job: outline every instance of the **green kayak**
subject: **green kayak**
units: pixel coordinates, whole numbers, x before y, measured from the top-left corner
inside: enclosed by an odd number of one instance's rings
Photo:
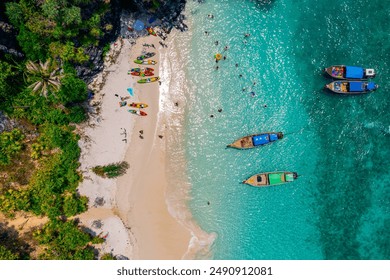
[[[149,83],[158,81],[160,78],[158,77],[150,77],[152,78],[147,78],[138,80],[137,82],[140,83]]]

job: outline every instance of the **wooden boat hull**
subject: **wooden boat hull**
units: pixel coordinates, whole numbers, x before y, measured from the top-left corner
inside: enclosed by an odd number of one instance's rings
[[[375,73],[374,69],[367,69],[360,67],[353,66],[339,65],[334,65],[324,69],[324,72],[328,74],[331,77],[335,79],[348,80],[364,80],[372,78],[374,78],[376,74]]]
[[[249,135],[238,139],[231,144],[227,145],[227,147],[229,147],[239,149],[249,149],[257,147],[266,145],[274,142],[278,140],[283,138],[283,133],[281,132],[264,132],[264,133]]]
[[[138,64],[147,65],[153,65],[157,64],[157,62],[153,60],[140,60],[136,59],[135,61],[134,59],[134,63]]]
[[[362,81],[354,81],[345,80],[341,81],[334,81],[326,85],[325,88],[335,93],[349,95],[354,95],[363,94],[375,91],[378,87],[379,86],[372,82]]]
[[[129,104],[128,105],[128,106],[138,108],[147,108],[148,106],[148,104],[144,103],[137,103],[133,102]]]
[[[150,83],[158,81],[160,78],[158,77],[150,77],[152,78],[141,79],[136,82],[138,83],[142,83],[140,84],[146,83]]]
[[[141,116],[147,116],[147,113],[145,112],[144,111],[131,109],[132,110],[129,110],[127,111],[133,114],[135,114]]]
[[[242,182],[243,184],[247,184],[256,187],[265,187],[279,185],[291,182],[297,179],[299,175],[295,172],[284,171],[280,171],[278,172],[271,172],[259,173],[252,176]]]

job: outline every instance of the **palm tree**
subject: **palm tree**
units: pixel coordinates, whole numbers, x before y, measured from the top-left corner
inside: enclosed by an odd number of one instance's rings
[[[61,86],[61,80],[64,76],[62,73],[61,68],[54,62],[50,58],[44,63],[40,62],[36,63],[32,61],[28,61],[26,64],[26,71],[27,81],[31,83],[29,86],[34,93],[39,93],[43,96],[47,98],[49,92],[53,94],[59,90]]]

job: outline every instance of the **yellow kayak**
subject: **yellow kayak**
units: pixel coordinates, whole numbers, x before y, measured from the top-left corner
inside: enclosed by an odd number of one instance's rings
[[[140,83],[149,83],[158,81],[160,78],[158,77],[150,77],[152,78],[147,78],[138,80],[137,82]]]
[[[148,107],[148,104],[144,103],[137,103],[133,102],[129,104],[128,105],[128,106],[138,108],[144,108]]]

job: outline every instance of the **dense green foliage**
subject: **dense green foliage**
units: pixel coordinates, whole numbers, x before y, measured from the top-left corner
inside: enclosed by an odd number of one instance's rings
[[[126,173],[126,171],[129,166],[128,162],[122,161],[124,162],[115,163],[103,166],[97,166],[93,167],[92,171],[96,174],[102,177],[113,178],[120,176]]]
[[[0,181],[0,211],[10,217],[20,210],[40,216],[48,216],[50,220],[44,227],[36,232],[33,237],[47,249],[39,258],[47,259],[94,259],[96,254],[91,244],[103,241],[99,238],[94,238],[81,229],[77,223],[67,219],[86,210],[88,199],[78,194],[76,190],[82,176],[78,173],[80,150],[78,143],[79,137],[70,123],[80,123],[87,117],[82,103],[87,99],[87,85],[76,75],[75,64],[87,63],[89,58],[85,51],[89,47],[98,45],[100,39],[108,29],[101,26],[102,19],[110,7],[104,0],[46,0],[42,1],[26,0],[6,1],[6,15],[18,32],[17,39],[25,56],[24,60],[17,61],[6,55],[0,57],[0,109],[12,118],[29,122],[35,127],[27,142],[24,134],[19,129],[0,134],[0,172],[7,174],[7,180]],[[19,259],[21,255],[0,243],[0,259]],[[30,170],[27,172],[18,166],[28,157]],[[16,172],[6,172],[11,169],[14,164]],[[28,173],[25,179],[18,178]],[[12,182],[14,177],[19,179]],[[27,258],[25,253],[22,258]]]
[[[13,253],[9,250],[4,247],[4,246],[0,244],[0,260],[14,260],[18,259],[18,255]]]
[[[14,26],[18,27],[19,31],[18,40],[27,58],[34,61],[39,60],[45,60],[50,57],[55,58],[59,58],[63,61],[82,63],[87,61],[88,57],[83,51],[91,45],[97,45],[99,38],[103,35],[101,29],[101,18],[108,10],[109,6],[104,1],[56,0],[47,0],[37,5],[36,1],[24,0],[19,1],[7,3],[6,10],[9,19]],[[83,13],[87,5],[94,1],[95,13]]]
[[[114,256],[110,253],[107,253],[103,254],[100,258],[100,260],[116,260],[116,257]]]
[[[24,136],[19,129],[15,129],[10,132],[4,132],[0,134],[0,165],[6,165],[10,163],[11,157],[18,153],[23,147],[23,142]]]
[[[88,244],[98,241],[101,242],[101,239],[94,238],[85,232],[79,230],[77,222],[73,220],[64,221],[60,220],[51,220],[41,229],[35,232],[35,237],[39,243],[48,246],[44,253],[39,256],[40,259],[75,260],[94,259],[95,253],[93,247]]]

